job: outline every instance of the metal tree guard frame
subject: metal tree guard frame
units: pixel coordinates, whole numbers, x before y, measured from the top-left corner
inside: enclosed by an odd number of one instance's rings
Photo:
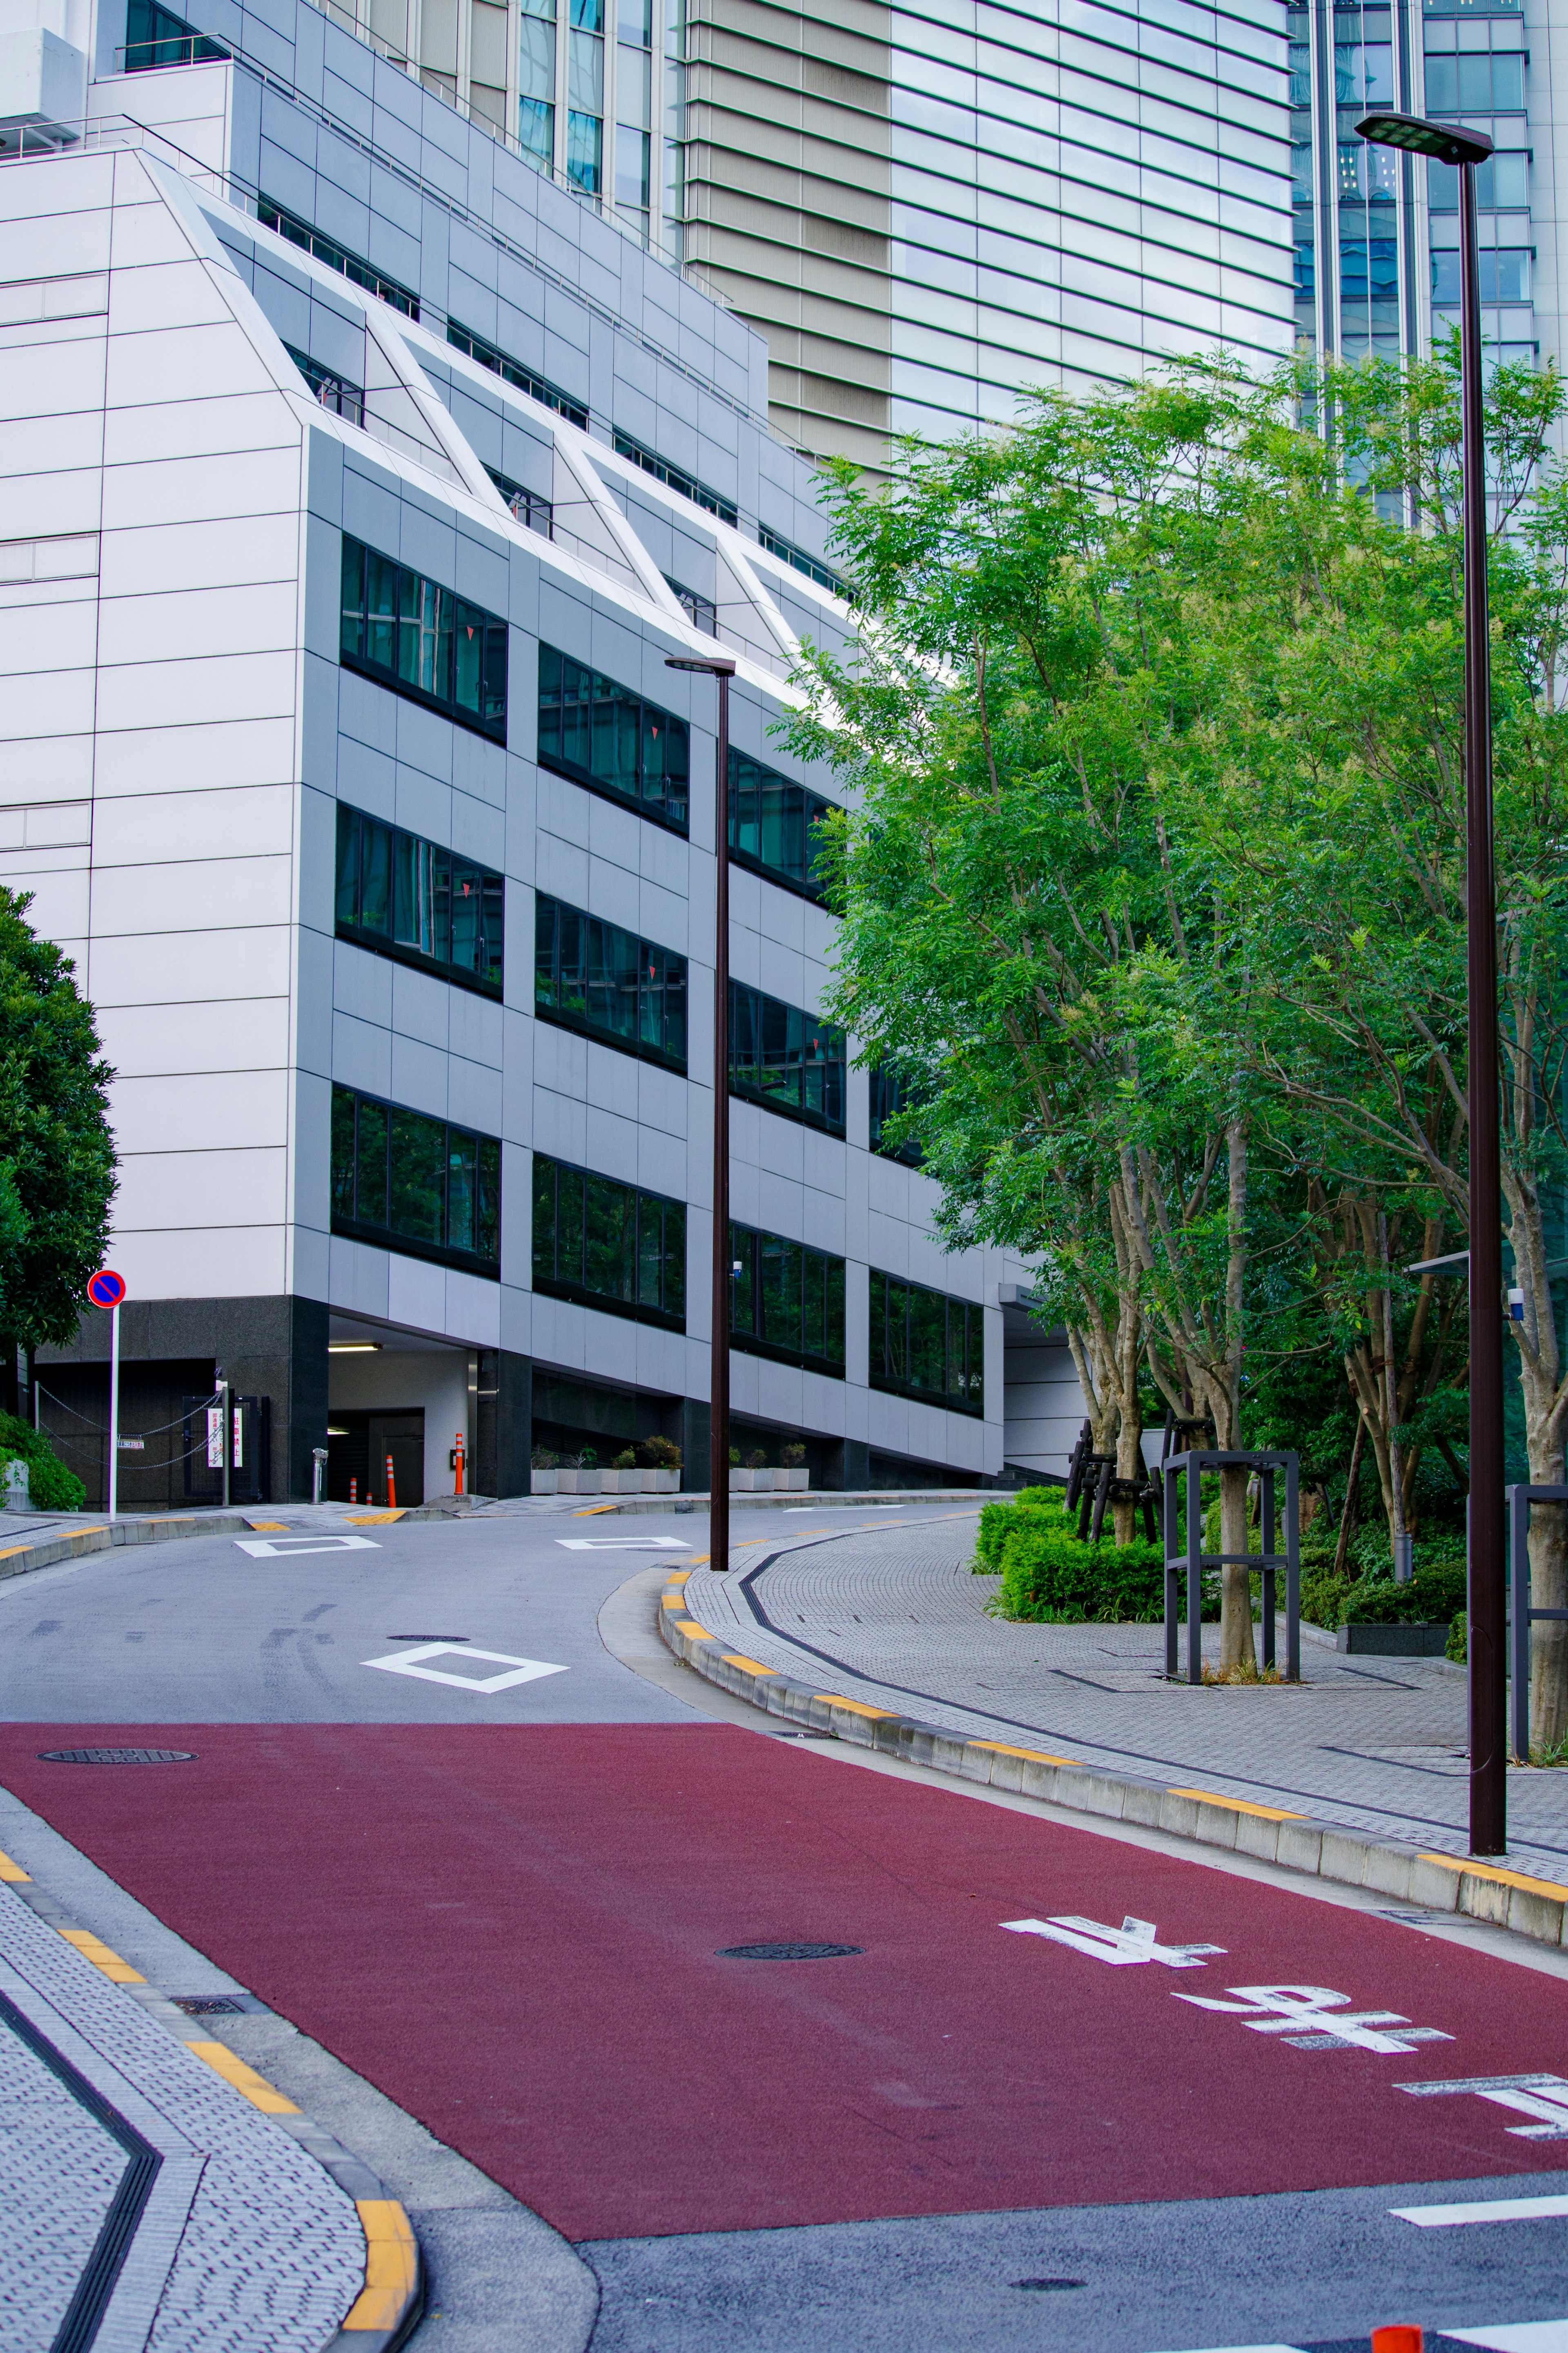
[[[1262,1575],[1262,1664],[1268,1669],[1276,1664],[1276,1573],[1283,1565],[1286,1582],[1286,1664],[1284,1681],[1300,1681],[1299,1460],[1295,1451],[1214,1451],[1195,1450],[1167,1457],[1162,1463],[1164,1578],[1165,1676],[1170,1680],[1180,1680],[1178,1632],[1179,1577],[1184,1569],[1187,1599],[1187,1683],[1195,1685],[1202,1683],[1202,1576],[1205,1568],[1242,1564]],[[1202,1476],[1229,1469],[1241,1469],[1260,1479],[1262,1550],[1258,1554],[1228,1555],[1202,1551],[1203,1515]],[[1276,1479],[1284,1472],[1284,1551],[1276,1550]],[[1180,1507],[1176,1482],[1184,1472],[1187,1477],[1184,1545],[1180,1543]]]
[[[1506,1491],[1508,1513],[1513,1728],[1512,1750],[1515,1761],[1525,1765],[1530,1761],[1529,1724],[1530,1712],[1531,1626],[1533,1621],[1568,1621],[1568,1609],[1531,1607],[1529,1599],[1530,1582],[1528,1546],[1531,1505],[1535,1503],[1568,1504],[1568,1485],[1510,1485]]]

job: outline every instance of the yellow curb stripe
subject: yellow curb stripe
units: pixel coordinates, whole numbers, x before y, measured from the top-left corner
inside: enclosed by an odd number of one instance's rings
[[[1056,1766],[1079,1766],[1082,1761],[1001,1742],[982,1739],[966,1741],[967,1746]]]
[[[405,1514],[405,1506],[396,1509],[372,1514],[347,1517],[347,1525],[359,1526],[391,1523],[401,1519]],[[257,1523],[252,1525],[272,1525]]]
[[[0,1851],[0,1883],[30,1883],[30,1874],[7,1855]]]
[[[253,1532],[288,1532],[288,1524],[268,1520],[246,1520],[245,1525]]]
[[[1444,1853],[1433,1852],[1421,1855],[1418,1859],[1456,1872],[1514,1887],[1525,1892],[1568,1903],[1568,1886],[1530,1875],[1486,1864],[1470,1858],[1458,1858]]]
[[[397,2326],[414,2292],[417,2276],[417,2250],[412,2228],[400,2202],[391,2200],[364,2200],[355,2201],[366,2242],[365,2285],[341,2326],[347,2331],[390,2330]]]
[[[1171,1788],[1168,1794],[1263,1819],[1276,1820],[1306,1820],[1301,1814],[1196,1788]]]
[[[712,1641],[717,1639],[693,1619],[677,1620],[677,1630],[689,1637],[705,1641]]]
[[[144,1978],[89,1931],[75,1928],[64,1928],[58,1932],[107,1977],[118,1983],[144,1983]]]
[[[214,2041],[196,2041],[184,2045],[265,2114],[299,2114],[296,2105],[280,2094],[223,2043]]]
[[[816,1698],[826,1704],[845,1709],[868,1718],[890,1719],[894,1713],[860,1703],[841,1695],[816,1694]]]
[[[618,1510],[618,1506],[611,1504],[601,1504],[574,1510],[571,1516],[587,1516]]]
[[[0,1549],[0,1558],[8,1557],[30,1550],[34,1546],[24,1544],[13,1546]]]
[[[680,1586],[686,1582],[691,1573],[689,1568],[669,1573],[667,1582],[672,1586]]]
[[[722,1654],[725,1662],[763,1676],[777,1676],[780,1672],[742,1654]]]

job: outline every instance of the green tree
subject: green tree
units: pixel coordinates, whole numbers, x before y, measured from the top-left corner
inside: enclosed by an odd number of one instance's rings
[[[66,1342],[76,1334],[89,1275],[102,1261],[115,1184],[115,1154],[106,1110],[107,1088],[113,1075],[100,1056],[92,1011],[75,986],[71,963],[25,920],[31,897],[0,888],[0,1325],[13,1377],[16,1346]]]

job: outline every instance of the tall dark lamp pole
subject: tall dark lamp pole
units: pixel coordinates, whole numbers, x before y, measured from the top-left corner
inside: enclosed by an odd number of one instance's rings
[[[1467,786],[1468,963],[1470,1256],[1469,1546],[1470,1849],[1478,1856],[1506,1852],[1506,1755],[1503,1364],[1499,1051],[1488,600],[1487,517],[1475,168],[1494,152],[1491,139],[1465,126],[1382,111],[1357,123],[1359,136],[1458,167],[1460,187],[1460,293],[1465,633],[1465,763]]]
[[[711,1320],[710,1465],[710,1567],[727,1572],[730,1548],[729,1324],[731,1277],[730,1223],[729,1086],[729,863],[728,839],[729,686],[736,667],[731,660],[668,657],[667,668],[710,674],[719,684],[716,753],[716,929],[714,978],[712,1316]]]

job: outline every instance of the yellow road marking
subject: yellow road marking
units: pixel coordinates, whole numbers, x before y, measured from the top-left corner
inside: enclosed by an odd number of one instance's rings
[[[669,1585],[674,1586],[683,1585],[688,1579],[691,1572],[689,1568],[671,1572],[667,1580]]]
[[[344,2330],[388,2330],[398,2324],[416,2279],[417,2253],[413,2232],[402,2205],[392,2199],[355,2201],[366,2242],[365,2285],[342,2324]]]
[[[999,1753],[1016,1756],[1035,1761],[1040,1761],[1056,1766],[1079,1766],[1082,1760],[1039,1752],[1003,1742],[985,1740],[970,1740],[967,1745]]]
[[[1432,1852],[1418,1857],[1421,1861],[1436,1864],[1460,1873],[1466,1873],[1516,1887],[1525,1892],[1568,1903],[1568,1887],[1547,1880],[1485,1864],[1469,1858],[1458,1858],[1444,1853]]]
[[[575,1510],[571,1515],[575,1516],[587,1516],[618,1510],[618,1505],[610,1504],[602,1504]]]
[[[712,1641],[716,1639],[695,1620],[689,1619],[677,1620],[677,1630],[691,1637],[707,1641]]]
[[[841,1695],[816,1694],[826,1704],[847,1709],[868,1718],[890,1719],[895,1712],[884,1710],[860,1703]]]
[[[0,1883],[28,1883],[31,1876],[9,1856],[0,1852]]]
[[[1196,1788],[1173,1788],[1167,1793],[1268,1820],[1283,1820],[1308,1819],[1300,1813],[1259,1804]]]
[[[780,1672],[742,1654],[723,1654],[724,1662],[766,1676],[778,1676]]]
[[[391,1523],[401,1519],[405,1514],[405,1507],[399,1507],[393,1510],[348,1517],[347,1524],[351,1525],[363,1525]]]
[[[223,2043],[214,2041],[191,2042],[184,2046],[221,2075],[262,2112],[271,2114],[299,2114],[296,2105],[285,2097]]]
[[[32,1545],[15,1545],[0,1550],[0,1558],[8,1557],[33,1548]]]
[[[145,1983],[143,1977],[91,1933],[82,1929],[69,1928],[58,1930],[64,1939],[71,1943],[84,1957],[115,1983]]]
[[[288,1524],[268,1520],[247,1520],[245,1525],[254,1532],[287,1532]]]

